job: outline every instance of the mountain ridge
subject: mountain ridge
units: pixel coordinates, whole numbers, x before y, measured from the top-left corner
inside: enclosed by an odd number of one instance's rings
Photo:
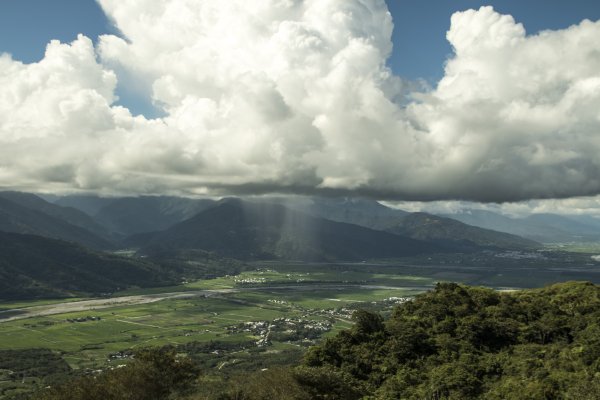
[[[27,234],[0,232],[0,298],[6,299],[56,297],[67,297],[75,293],[94,293],[111,292],[131,286],[157,286],[171,280],[170,275],[155,264],[92,251],[80,245],[56,239]]]
[[[0,231],[35,235],[64,240],[81,244],[99,250],[114,249],[114,244],[102,237],[98,236],[84,228],[72,224],[58,217],[53,216],[32,208],[27,207],[4,198],[0,196]]]
[[[239,199],[225,199],[203,212],[164,231],[154,234],[140,250],[141,254],[154,254],[171,249],[186,249],[197,248],[236,258],[247,259],[273,259],[332,260],[361,260],[367,258],[383,258],[445,251],[441,247],[420,241],[355,225],[337,222],[315,217],[287,208],[278,204],[245,202]]]
[[[401,210],[390,208],[372,200],[331,199],[313,198],[310,204],[301,204],[298,208],[310,214],[335,221],[355,224],[376,230],[397,234],[419,240],[427,240],[442,246],[456,247],[465,251],[473,251],[482,248],[523,249],[533,249],[541,246],[538,242],[515,235],[484,228],[472,226],[450,218],[426,213],[411,213]],[[373,215],[369,214],[370,209],[376,211]]]
[[[544,243],[567,242],[583,242],[600,240],[600,223],[596,226],[592,223],[586,223],[580,218],[571,218],[555,214],[544,213],[532,214],[526,217],[510,217],[487,210],[464,210],[464,211],[452,214],[440,214],[442,216],[457,220],[470,225],[513,234]]]

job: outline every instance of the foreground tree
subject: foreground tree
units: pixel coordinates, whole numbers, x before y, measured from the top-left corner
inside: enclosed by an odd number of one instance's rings
[[[97,375],[83,377],[64,385],[37,393],[33,398],[43,400],[160,400],[169,398],[171,394],[182,391],[193,382],[199,373],[188,358],[178,357],[174,350],[166,348],[164,349],[146,349],[136,352],[133,361],[122,368],[114,369]]]

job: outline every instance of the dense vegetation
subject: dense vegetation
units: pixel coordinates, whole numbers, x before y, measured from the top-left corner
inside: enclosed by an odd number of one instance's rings
[[[600,287],[587,283],[565,283],[538,290],[531,290],[509,294],[481,288],[473,288],[448,283],[438,285],[436,289],[398,307],[386,322],[378,315],[364,312],[356,314],[356,324],[352,330],[344,332],[310,351],[305,358],[305,368],[315,376],[330,376],[338,386],[336,398],[360,398],[368,395],[383,399],[407,398],[412,399],[597,399],[600,393]],[[316,382],[313,387],[320,398],[333,398],[327,382]]]
[[[139,400],[156,400],[165,399],[172,394],[184,390],[197,377],[197,372],[189,359],[184,357],[178,357],[170,348],[161,350],[142,350],[136,353],[135,358],[124,368],[110,370],[101,374],[81,377],[68,384],[41,391],[32,397],[38,400]]]
[[[25,398],[31,387],[45,387],[49,385],[57,385],[72,378],[71,369],[68,364],[59,354],[48,349],[26,349],[22,350],[0,350],[0,381],[2,384],[0,387],[0,398]]]
[[[354,316],[355,325],[309,350],[300,366],[288,368],[278,366],[248,374],[241,372],[228,378],[227,387],[213,385],[203,377],[212,376],[206,369],[198,378],[192,357],[177,357],[172,349],[146,353],[127,367],[44,392],[43,399],[164,399],[169,398],[198,399],[373,399],[598,399],[600,395],[600,287],[590,283],[570,282],[539,289],[508,293],[449,283],[438,284],[435,289],[397,307],[388,319],[367,311],[357,311]],[[116,397],[115,390],[123,390],[121,397]]]

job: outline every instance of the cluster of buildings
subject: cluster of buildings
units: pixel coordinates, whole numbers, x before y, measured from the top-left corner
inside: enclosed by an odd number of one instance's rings
[[[281,317],[271,321],[255,321],[245,322],[225,328],[229,334],[242,333],[249,333],[257,337],[256,344],[259,347],[264,347],[272,345],[272,340],[292,342],[302,342],[311,341],[319,337],[322,333],[330,331],[332,327],[332,322],[327,320],[313,320],[298,318],[285,318]]]

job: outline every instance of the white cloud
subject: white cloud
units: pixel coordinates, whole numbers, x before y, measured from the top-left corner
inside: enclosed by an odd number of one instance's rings
[[[527,37],[523,28],[507,16],[501,16],[488,7],[476,11],[472,10],[454,15],[448,37],[457,54],[447,63],[445,75],[434,92],[428,95],[422,103],[410,106],[414,117],[424,127],[431,140],[438,144],[440,167],[445,164],[460,179],[454,180],[456,197],[484,200],[512,200],[536,197],[557,197],[598,193],[600,159],[598,153],[600,126],[600,93],[598,85],[600,74],[600,24],[587,21],[563,31],[546,31],[534,36]]]
[[[384,64],[391,51],[392,19],[383,0],[232,0],[227,2],[188,0],[98,0],[125,38],[102,36],[96,49],[88,38],[80,37],[69,45],[52,42],[42,62],[24,65],[4,54],[0,60],[0,186],[54,190],[82,190],[129,193],[201,193],[219,191],[352,191],[387,199],[455,199],[499,201],[600,194],[600,23],[585,21],[568,29],[526,36],[524,27],[486,7],[455,14],[447,36],[456,53],[447,63],[445,76],[433,90],[413,95],[415,102],[400,104],[408,88]],[[167,116],[156,120],[132,116],[128,110],[114,105],[117,76],[134,77]]]

